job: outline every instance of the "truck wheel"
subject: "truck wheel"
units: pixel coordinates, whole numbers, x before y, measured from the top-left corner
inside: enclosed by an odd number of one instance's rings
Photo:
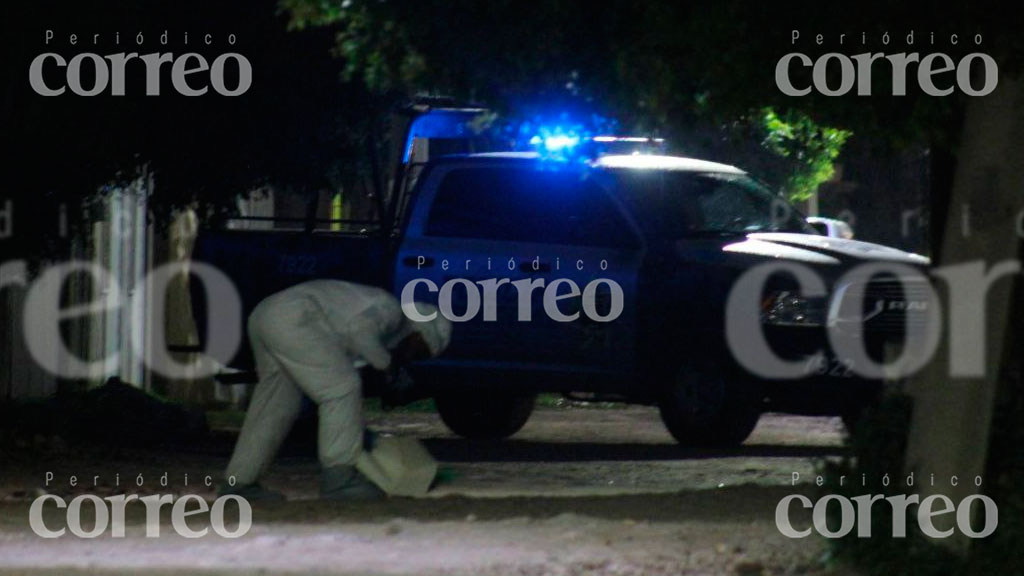
[[[733,447],[742,444],[754,429],[760,417],[760,411],[753,397],[742,393],[740,387],[728,385],[721,377],[687,367],[679,371],[675,381],[668,387],[659,403],[661,417],[668,430],[681,445],[696,447]]]
[[[467,393],[437,397],[436,404],[438,412],[442,420],[451,431],[460,436],[472,439],[499,439],[511,436],[520,430],[528,420],[534,408],[536,395],[476,395]]]

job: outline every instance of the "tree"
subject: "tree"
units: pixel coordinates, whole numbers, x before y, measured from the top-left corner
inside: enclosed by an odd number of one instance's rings
[[[155,178],[149,205],[158,226],[168,225],[171,212],[183,206],[201,206],[200,215],[232,212],[237,196],[267,183],[311,193],[354,181],[365,168],[365,139],[378,109],[361,84],[343,84],[341,62],[331,57],[333,37],[327,30],[290,34],[273,1],[260,1],[242,10],[227,3],[186,2],[141,4],[117,0],[100,9],[81,3],[46,2],[13,4],[4,20],[4,39],[9,45],[3,63],[3,137],[7,154],[2,167],[16,214],[17,241],[4,247],[33,258],[67,255],[72,235],[57,236],[57,205],[66,204],[71,225],[86,233],[90,205],[107,190],[132,180],[144,169]],[[210,62],[225,52],[239,52],[252,64],[253,82],[247,93],[233,98],[212,94],[184,97],[170,86],[170,66],[164,65],[160,96],[145,96],[143,69],[128,61],[126,96],[112,96],[109,90],[89,98],[68,93],[48,98],[35,93],[27,80],[31,60],[48,50],[69,57],[85,51],[104,56],[120,52],[183,54],[196,51]],[[66,82],[59,69],[53,66],[49,82]],[[44,39],[47,29],[55,33],[48,45]],[[211,44],[206,47],[203,34],[211,33]],[[77,34],[78,44],[71,46],[69,35]],[[86,69],[84,83],[92,81]],[[233,33],[237,44],[227,43]]]

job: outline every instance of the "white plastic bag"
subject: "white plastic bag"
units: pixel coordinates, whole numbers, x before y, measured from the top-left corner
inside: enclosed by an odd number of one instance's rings
[[[390,436],[376,436],[372,451],[363,451],[356,460],[356,468],[390,496],[422,496],[427,493],[437,474],[438,464],[420,442],[413,438]]]

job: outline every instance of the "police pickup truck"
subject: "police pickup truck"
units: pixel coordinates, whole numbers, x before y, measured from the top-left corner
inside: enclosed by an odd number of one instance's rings
[[[222,269],[239,286],[245,312],[274,291],[314,278],[335,278],[385,287],[403,301],[432,302],[455,323],[451,344],[443,356],[410,369],[417,397],[433,397],[445,425],[464,437],[501,438],[517,433],[531,415],[537,393],[555,393],[658,406],[668,431],[683,445],[736,445],[747,437],[764,411],[854,416],[878,395],[883,377],[859,369],[854,360],[879,363],[901,343],[924,309],[918,283],[899,276],[925,267],[925,258],[873,244],[817,235],[793,207],[734,166],[657,154],[596,154],[587,161],[565,161],[530,152],[456,154],[415,161],[417,143],[463,132],[471,111],[438,109],[421,112],[411,123],[402,161],[384,211],[390,217],[356,231],[206,230],[200,233],[193,257]],[[864,353],[852,359],[833,352],[827,329],[847,329]],[[748,284],[753,270],[767,270],[746,303],[734,288]],[[859,265],[883,263],[882,267],[856,281],[849,273]],[[216,304],[201,306],[200,328],[216,314]],[[548,151],[576,143],[570,137],[540,144]],[[234,368],[252,370],[244,351],[231,363]],[[819,279],[797,282],[800,270]]]

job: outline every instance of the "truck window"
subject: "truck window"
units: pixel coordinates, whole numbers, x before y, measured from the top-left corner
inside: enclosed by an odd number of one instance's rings
[[[445,175],[439,186],[424,232],[429,236],[468,238],[553,244],[594,246],[616,248],[632,248],[638,245],[632,231],[616,205],[604,190],[578,173],[494,168],[455,169]]]
[[[619,184],[640,220],[642,226],[653,226],[667,237],[675,239],[703,235],[742,235],[754,232],[789,232],[808,233],[812,232],[800,213],[784,199],[761,186],[747,176],[725,173],[655,172],[657,171],[629,173],[624,171],[618,174]]]

